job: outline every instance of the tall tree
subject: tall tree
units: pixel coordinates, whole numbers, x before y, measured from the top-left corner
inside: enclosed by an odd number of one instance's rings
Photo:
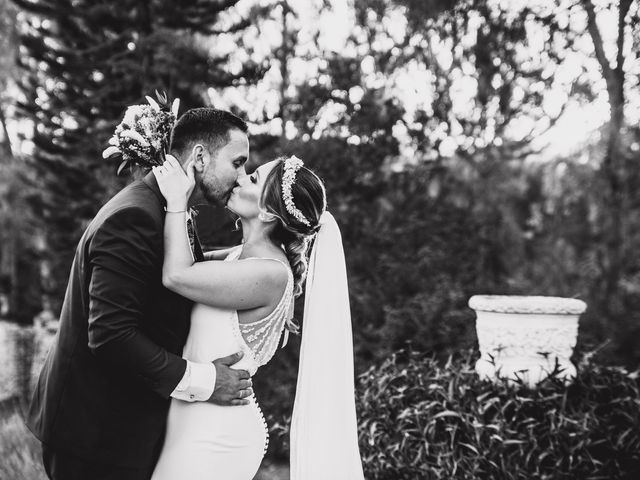
[[[16,145],[12,145],[9,124],[12,114],[12,103],[11,93],[15,88],[15,80],[19,77],[15,62],[17,51],[17,37],[15,27],[17,9],[7,0],[1,0],[0,5],[0,181],[0,294],[2,298],[0,310],[11,318],[23,320],[34,313],[29,297],[37,294],[33,287],[34,281],[28,277],[35,272],[27,266],[33,262],[32,253],[29,249],[31,242],[28,234],[29,224],[25,203],[27,192],[22,169],[22,162]]]
[[[221,23],[222,16],[238,1],[208,2],[189,0],[185,2],[120,0],[116,2],[98,3],[82,0],[72,4],[65,0],[13,0],[24,12],[19,28],[21,51],[19,63],[24,73],[21,87],[23,98],[19,105],[22,116],[33,123],[33,153],[29,159],[40,194],[33,198],[31,203],[41,223],[42,234],[45,239],[43,255],[50,264],[45,270],[53,272],[56,278],[45,279],[45,283],[53,298],[60,300],[74,247],[82,229],[103,202],[123,182],[114,178],[114,167],[101,160],[100,153],[126,105],[143,102],[143,96],[157,89],[166,91],[170,97],[181,97],[183,110],[206,102],[208,88],[219,88],[255,80],[261,72],[261,67],[250,60],[234,70],[227,65],[228,55],[215,55],[215,43],[224,36],[238,37],[251,22],[247,18]]]
[[[636,165],[630,165],[626,158],[628,147],[622,140],[625,127],[626,90],[629,82],[627,71],[632,71],[631,64],[638,65],[638,52],[633,59],[632,50],[627,47],[627,43],[640,35],[640,19],[639,4],[633,0],[620,0],[605,6],[604,10],[613,10],[617,21],[617,26],[613,45],[606,44],[602,34],[602,26],[598,24],[596,7],[591,0],[583,0],[573,8],[583,8],[587,18],[587,31],[592,43],[601,74],[605,82],[609,108],[609,116],[606,134],[606,148],[601,165],[605,188],[604,193],[605,207],[601,215],[602,227],[602,241],[601,261],[603,278],[599,286],[605,312],[610,315],[619,313],[620,306],[616,300],[625,266],[625,234],[627,230],[626,224],[630,213],[629,207],[631,198],[636,193],[628,190],[629,168],[635,169]],[[613,51],[615,60],[612,62],[606,54],[607,48]]]

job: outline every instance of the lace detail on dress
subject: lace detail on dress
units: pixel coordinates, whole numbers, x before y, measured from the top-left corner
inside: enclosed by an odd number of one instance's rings
[[[261,366],[266,364],[271,359],[275,353],[286,322],[289,317],[293,300],[293,275],[289,266],[282,261],[277,259],[268,259],[279,262],[286,268],[288,276],[288,280],[282,297],[276,307],[268,316],[254,322],[243,323],[237,322],[237,330],[241,335],[244,342],[249,348],[255,360],[257,366]],[[241,246],[236,250],[232,251],[225,260],[237,260],[242,250]],[[244,260],[255,259],[265,259],[257,257],[252,257]]]

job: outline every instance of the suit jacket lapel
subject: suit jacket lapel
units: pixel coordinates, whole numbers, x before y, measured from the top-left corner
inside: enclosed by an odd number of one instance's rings
[[[195,219],[195,215],[190,213],[187,223],[187,229],[191,246],[195,261],[197,262],[204,261],[204,255],[202,247],[198,237]],[[166,202],[160,191],[157,181],[153,172],[149,172],[142,180],[145,185],[156,195],[160,201],[162,206],[166,206]]]
[[[203,251],[197,232],[197,226],[195,220],[195,214],[191,210],[189,216],[187,220],[187,229],[192,250],[195,262],[199,262],[204,261],[204,255]]]

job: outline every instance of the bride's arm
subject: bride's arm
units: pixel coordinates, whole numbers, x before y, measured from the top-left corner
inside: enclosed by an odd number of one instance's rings
[[[186,176],[177,160],[169,156],[164,165],[153,169],[161,191],[167,202],[167,211],[164,229],[164,247],[165,251],[162,276],[163,285],[169,289],[196,302],[222,308],[245,310],[269,305],[284,292],[287,280],[287,273],[278,262],[266,259],[232,261],[228,262],[217,260],[195,263],[193,262],[185,226],[187,201],[194,187],[193,166],[188,164]]]
[[[287,273],[278,262],[266,259],[256,259],[233,261],[222,261],[218,260],[196,263],[187,267],[167,266],[166,255],[163,270],[163,285],[169,289],[195,302],[226,309],[246,310],[271,305],[274,298],[280,298],[286,288],[287,278]],[[166,251],[173,250],[170,245]]]

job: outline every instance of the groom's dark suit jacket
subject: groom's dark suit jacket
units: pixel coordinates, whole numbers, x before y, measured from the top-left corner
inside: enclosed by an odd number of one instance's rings
[[[149,174],[143,180],[134,182],[115,196],[100,210],[83,235],[77,248],[61,313],[59,331],[39,378],[26,423],[39,439],[48,446],[70,452],[80,457],[127,467],[146,467],[154,463],[162,442],[171,393],[184,374],[186,363],[180,355],[188,333],[191,302],[164,288],[161,282],[163,249],[164,202],[153,175]]]

